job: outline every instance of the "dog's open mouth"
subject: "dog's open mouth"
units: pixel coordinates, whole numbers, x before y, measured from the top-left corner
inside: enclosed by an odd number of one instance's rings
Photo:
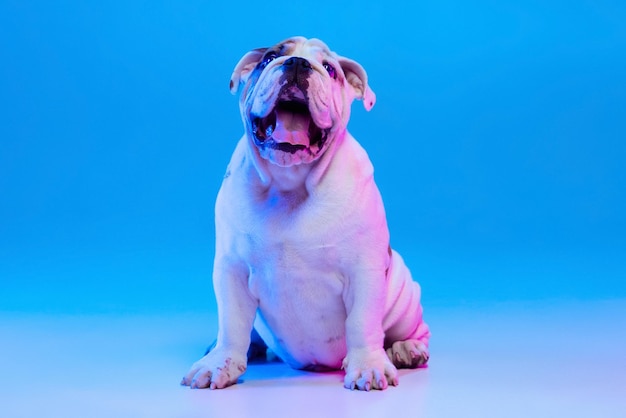
[[[321,129],[315,123],[308,106],[305,98],[291,95],[283,95],[278,99],[273,108],[265,117],[251,117],[253,135],[256,145],[261,148],[270,148],[293,154],[301,150],[315,156],[323,147],[330,129]]]

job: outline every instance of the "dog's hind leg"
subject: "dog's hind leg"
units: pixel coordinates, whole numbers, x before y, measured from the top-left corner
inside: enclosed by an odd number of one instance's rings
[[[391,362],[398,368],[412,368],[425,367],[429,359],[428,341],[430,333],[426,324],[422,322],[415,335],[422,335],[415,338],[412,337],[408,339],[400,341],[396,341],[386,348],[386,352]],[[424,329],[420,329],[423,325]]]
[[[399,254],[392,251],[392,261],[388,274],[388,279],[390,283],[390,290],[386,304],[387,314],[384,319],[385,339],[384,347],[390,360],[396,368],[411,368],[424,367],[429,359],[428,345],[431,333],[428,326],[423,320],[423,309],[420,302],[421,292],[419,284],[413,281],[410,272]]]

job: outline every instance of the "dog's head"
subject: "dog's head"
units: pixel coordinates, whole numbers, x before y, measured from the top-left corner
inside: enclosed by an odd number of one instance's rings
[[[287,166],[312,163],[326,151],[336,136],[344,132],[349,118],[351,102],[356,98],[363,100],[366,109],[370,110],[375,102],[375,95],[368,86],[366,72],[358,63],[335,54],[321,40],[292,37],[272,47],[255,49],[244,55],[236,66],[230,81],[231,92],[236,95],[240,84],[244,85],[240,100],[240,108],[247,136],[258,150],[261,157],[276,165]]]

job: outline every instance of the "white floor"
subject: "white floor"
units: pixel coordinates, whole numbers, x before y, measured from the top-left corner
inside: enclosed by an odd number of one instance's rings
[[[53,316],[0,313],[0,417],[257,417],[392,417],[626,417],[626,300],[592,302],[556,301],[448,308],[433,308],[425,311],[433,332],[431,343],[431,363],[428,369],[401,372],[400,386],[381,392],[351,392],[343,388],[341,373],[316,374],[291,370],[282,364],[251,365],[242,383],[222,391],[192,390],[178,386],[181,376],[200,355],[215,331],[214,319],[208,315],[176,314],[165,316]]]

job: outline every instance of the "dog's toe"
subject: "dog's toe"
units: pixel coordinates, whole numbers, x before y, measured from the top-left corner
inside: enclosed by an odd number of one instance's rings
[[[429,354],[426,345],[418,340],[408,340],[404,341],[398,341],[386,350],[389,358],[397,368],[413,368],[424,367],[427,363],[429,359]]]
[[[195,375],[192,380],[191,385],[191,389],[195,389],[208,388],[211,383],[212,372],[207,369],[200,369]]]

